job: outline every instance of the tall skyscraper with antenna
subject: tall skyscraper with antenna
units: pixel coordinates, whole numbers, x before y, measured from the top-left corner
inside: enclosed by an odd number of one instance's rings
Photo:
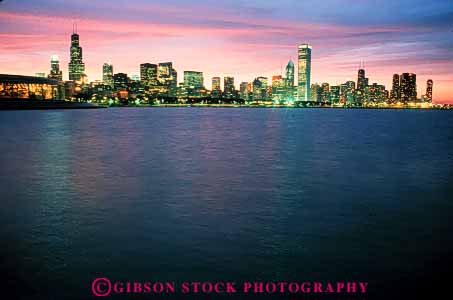
[[[77,26],[75,23],[73,26],[73,33],[71,36],[70,59],[68,67],[69,75],[69,80],[76,80],[74,81],[80,80],[85,71],[85,66],[82,59],[82,48],[79,43],[79,36],[77,33]]]
[[[365,91],[368,84],[365,71],[364,63],[362,61],[359,69],[358,72],[357,86],[355,98],[357,103],[361,103],[364,101],[365,97]]]

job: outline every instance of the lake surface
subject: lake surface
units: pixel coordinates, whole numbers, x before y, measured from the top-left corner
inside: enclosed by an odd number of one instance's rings
[[[369,299],[394,299],[399,295],[408,295],[417,287],[428,293],[432,283],[447,274],[453,248],[453,180],[453,111],[406,110],[166,108],[123,109],[56,111],[20,111],[0,112],[0,182],[1,198],[0,221],[0,262],[3,281],[15,295],[14,299],[91,299],[91,281],[97,277],[134,281],[259,280],[327,281],[344,280],[369,281]],[[125,296],[114,299],[154,298]]]

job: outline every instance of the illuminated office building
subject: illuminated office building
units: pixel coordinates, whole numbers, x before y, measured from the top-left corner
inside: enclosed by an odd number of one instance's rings
[[[286,83],[286,87],[290,87],[290,88],[294,87],[294,81],[295,69],[294,64],[292,60],[289,60],[289,61],[286,67],[286,80],[285,78]]]
[[[311,91],[310,93],[311,97],[311,101],[318,102],[320,102],[322,99],[322,87],[318,84],[316,83],[311,85]]]
[[[324,102],[330,102],[330,87],[329,83],[322,83],[321,90],[321,101]]]
[[[257,77],[253,82],[253,100],[256,101],[263,100],[267,100],[267,78],[265,77]]]
[[[158,79],[161,85],[174,86],[177,84],[176,72],[174,68],[173,67],[172,62],[162,62],[164,63],[159,63],[158,68]]]
[[[52,55],[51,58],[51,68],[50,72],[48,76],[49,79],[53,79],[55,80],[62,81],[63,79],[62,71],[60,69],[59,61],[59,57],[56,55]]]
[[[205,94],[203,73],[202,72],[194,71],[184,71],[184,79],[183,86],[182,88],[185,94],[189,97],[201,97]]]
[[[400,79],[400,75],[398,74],[394,74],[392,80],[392,87],[390,95],[390,98],[391,102],[396,102],[401,100]]]
[[[401,75],[400,84],[400,88],[401,100],[403,103],[414,102],[417,100],[417,95],[416,78],[416,74],[410,73],[404,73]]]
[[[140,80],[144,86],[149,87],[154,87],[158,85],[158,66],[155,64],[148,63],[144,63],[140,65]]]
[[[358,90],[365,90],[366,85],[366,79],[365,75],[366,73],[364,69],[359,69],[358,72],[357,89]]]
[[[385,86],[377,84],[378,83],[373,83],[372,85],[368,85],[365,89],[365,99],[367,102],[380,103],[384,103],[388,94],[386,94]]]
[[[297,99],[300,103],[300,101],[310,101],[310,92],[311,62],[311,57],[312,47],[307,44],[303,44],[298,47],[298,86],[297,90],[298,92]]]
[[[230,99],[235,98],[235,94],[234,77],[224,77],[224,94],[225,98]]]
[[[261,99],[263,100],[267,100],[268,98],[268,78],[266,77],[258,77],[258,80],[261,84],[261,90],[260,88],[261,94]]]
[[[262,98],[262,91],[261,93],[262,88],[261,85],[262,85],[261,81],[257,78],[253,81],[252,86],[252,96],[254,101],[261,100]]]
[[[221,87],[221,78],[219,77],[213,77],[212,79],[212,83],[211,98],[221,98],[222,94]]]
[[[64,93],[62,87],[62,82],[57,80],[45,78],[29,76],[14,75],[0,74],[0,101],[3,99],[28,99],[51,100],[59,100],[64,99]]]
[[[354,103],[355,89],[355,82],[353,81],[347,81],[347,82],[340,85],[340,102],[343,103],[347,103],[351,104]]]
[[[353,104],[355,101],[355,82],[353,81],[347,81],[345,84],[346,88],[345,95],[345,99],[344,99],[346,103]]]
[[[204,83],[203,74],[202,72],[194,71],[184,71],[184,85],[186,88],[199,89],[204,88]]]
[[[162,62],[164,63],[159,63],[158,68],[158,80],[163,89],[162,89],[161,93],[167,94],[167,95],[172,97],[176,96],[177,84],[177,72],[173,67],[172,62]]]
[[[240,98],[246,101],[250,100],[249,99],[249,83],[247,82],[241,82],[240,87]]]
[[[285,82],[282,76],[281,75],[277,75],[272,77],[272,100],[275,102],[280,102],[284,100],[286,88],[285,90]]]
[[[270,100],[271,100],[273,96],[272,91],[272,84],[271,84],[267,86],[267,98],[265,99]]]
[[[85,65],[83,62],[82,47],[80,47],[79,39],[79,35],[77,33],[75,29],[71,36],[70,59],[68,66],[69,80],[76,81],[80,81],[85,71]]]
[[[330,89],[330,102],[333,103],[337,104],[340,103],[340,86],[331,86]]]
[[[123,73],[118,73],[113,75],[114,85],[115,90],[119,91],[122,90],[127,90],[129,81],[128,76],[127,74]]]
[[[348,84],[344,83],[340,85],[340,102],[345,103],[346,101],[347,85]]]
[[[104,85],[107,85],[112,87],[114,86],[113,73],[113,65],[108,63],[104,63],[103,66],[103,81]]]
[[[290,59],[287,64],[285,70],[285,74],[287,76],[283,79],[284,85],[284,91],[283,100],[287,102],[288,103],[293,103],[294,101],[297,97],[297,90],[295,86],[295,67],[293,61]]]
[[[221,91],[221,78],[219,77],[213,77],[212,80],[212,91]]]
[[[432,103],[433,97],[433,80],[429,79],[427,82],[426,93],[425,98],[427,102]]]
[[[362,103],[365,99],[365,91],[366,87],[368,84],[368,80],[365,76],[365,70],[361,68],[361,69],[358,70],[358,74],[357,87],[355,93],[355,101],[358,103]]]

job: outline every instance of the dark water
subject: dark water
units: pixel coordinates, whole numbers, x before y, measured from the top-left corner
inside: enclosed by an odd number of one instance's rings
[[[369,281],[369,293],[365,299],[401,299],[414,293],[429,293],[434,282],[449,274],[453,247],[453,174],[453,113],[445,111],[344,110],[326,109],[188,109],[113,109],[93,111],[52,111],[0,112],[0,188],[1,192],[0,235],[2,242],[0,261],[4,281],[16,299],[91,299],[91,281],[98,276],[130,281],[261,280],[329,281],[340,280]],[[127,296],[120,299],[153,298]]]

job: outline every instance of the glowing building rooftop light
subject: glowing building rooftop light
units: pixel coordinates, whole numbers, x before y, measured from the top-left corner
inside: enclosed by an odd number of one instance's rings
[[[300,46],[299,44],[299,49],[312,49],[312,46],[308,44],[301,44]]]

